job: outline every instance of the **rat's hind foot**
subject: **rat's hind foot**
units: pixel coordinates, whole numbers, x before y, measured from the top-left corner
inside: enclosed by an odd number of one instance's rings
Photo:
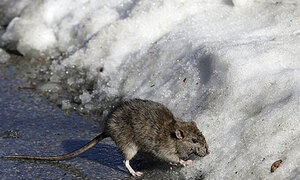
[[[179,163],[183,166],[185,167],[191,165],[192,161],[193,160],[186,160],[188,161],[180,160]]]
[[[143,173],[138,171],[138,172],[133,173],[135,174],[131,174],[135,177],[138,177],[142,175],[143,175]]]
[[[124,160],[126,161],[123,161],[125,165],[125,166],[128,170],[132,176],[137,177],[141,176],[143,173],[141,172],[135,172],[132,168],[129,163],[129,160]]]

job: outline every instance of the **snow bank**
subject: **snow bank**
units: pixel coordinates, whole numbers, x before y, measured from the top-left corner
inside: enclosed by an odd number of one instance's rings
[[[299,118],[300,90],[300,53],[299,49],[300,5],[297,0],[282,1],[278,0],[226,0],[163,0],[148,1],[112,0],[97,1],[89,0],[48,0],[36,2],[23,1],[3,2],[8,14],[3,16],[1,22],[12,19],[1,38],[4,42],[28,57],[47,57],[52,60],[50,84],[64,84],[74,94],[74,99],[65,99],[62,104],[64,108],[72,108],[70,102],[75,101],[84,109],[100,108],[106,99],[120,96],[144,98],[160,102],[166,105],[177,115],[186,120],[195,120],[207,139],[212,154],[195,162],[193,166],[181,170],[187,178],[194,178],[203,172],[208,179],[299,179],[300,144],[298,140],[300,136]],[[270,173],[270,167],[277,159],[282,159],[283,163],[274,173]],[[19,17],[12,18],[12,14]]]

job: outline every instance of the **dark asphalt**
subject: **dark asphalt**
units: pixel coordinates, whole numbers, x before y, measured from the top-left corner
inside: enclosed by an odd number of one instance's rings
[[[29,87],[30,85],[15,79],[14,67],[2,67],[0,77],[0,152],[0,156],[5,155],[23,154],[30,155],[55,155],[69,152],[78,148],[86,143],[100,132],[98,123],[89,119],[85,119],[73,113],[68,114],[64,114],[60,108],[53,105],[34,90],[28,89],[19,90],[19,87]],[[0,159],[0,173],[1,179],[83,179],[122,179],[129,175],[122,166],[122,157],[121,155],[111,140],[107,139],[88,151],[76,158],[58,163],[34,162],[25,162],[12,160]]]
[[[59,107],[51,103],[34,89],[18,87],[31,87],[28,83],[17,79],[20,75],[13,64],[7,66],[0,63],[0,156],[7,155],[57,155],[69,152],[79,148],[101,132],[98,122],[89,118],[85,118],[74,113],[65,114]],[[112,141],[109,138],[104,140],[96,146],[73,159],[57,162],[20,161],[16,160],[0,159],[0,176],[2,180],[41,179],[132,179],[122,163],[123,157]],[[167,168],[169,164],[138,157],[131,162],[134,169],[144,172],[144,176],[137,179],[184,179],[180,173],[178,168],[172,171]]]

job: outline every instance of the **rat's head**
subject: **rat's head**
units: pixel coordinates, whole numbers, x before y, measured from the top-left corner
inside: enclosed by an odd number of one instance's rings
[[[195,154],[201,157],[203,157],[209,154],[208,147],[205,138],[197,127],[195,123],[196,122],[187,122],[177,121],[176,129],[174,135],[176,140],[177,150],[178,154],[182,157],[187,157],[192,154]]]

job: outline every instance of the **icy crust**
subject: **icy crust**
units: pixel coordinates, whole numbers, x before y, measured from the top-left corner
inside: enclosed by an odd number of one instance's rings
[[[11,56],[4,51],[4,50],[0,48],[0,64],[3,63],[9,62],[8,61],[10,57]]]
[[[57,93],[61,89],[68,89],[70,96],[62,101],[62,109],[72,108],[76,104],[84,111],[91,111],[95,109],[105,109],[107,100],[117,97],[131,98],[135,97],[149,99],[165,104],[178,116],[186,120],[194,120],[205,135],[210,148],[210,155],[195,162],[192,166],[180,171],[188,178],[205,177],[209,179],[300,179],[300,145],[298,140],[300,136],[299,118],[300,90],[300,45],[300,6],[297,0],[284,1],[276,0],[245,0],[175,1],[171,0],[141,1],[65,1],[53,0],[51,1],[31,2],[19,15],[10,22],[2,38],[7,44],[12,44],[23,54],[30,57],[52,57],[49,80],[45,85],[40,86],[39,90]],[[284,162],[274,173],[270,172],[271,164],[280,159]]]

